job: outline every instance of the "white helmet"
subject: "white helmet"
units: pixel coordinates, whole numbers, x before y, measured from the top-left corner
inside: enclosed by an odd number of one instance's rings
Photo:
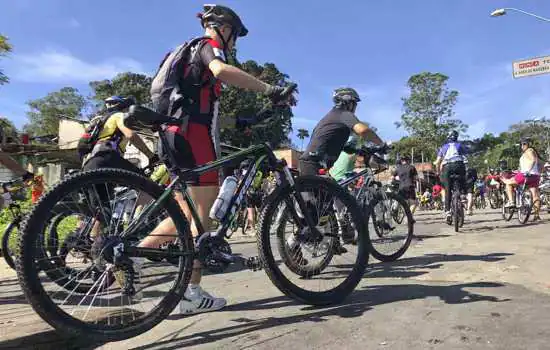
[[[544,168],[550,168],[550,162],[546,162],[544,165]]]

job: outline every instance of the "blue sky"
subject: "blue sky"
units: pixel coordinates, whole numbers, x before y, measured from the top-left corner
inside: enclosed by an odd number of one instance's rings
[[[427,0],[344,1],[283,0],[273,1],[243,0],[222,2],[238,11],[251,33],[238,43],[240,60],[253,59],[261,63],[273,62],[300,85],[299,105],[295,108],[294,129],[305,128],[311,130],[331,106],[331,89],[344,85],[354,86],[364,98],[357,112],[359,117],[377,127],[382,137],[393,141],[405,133],[393,126],[401,114],[401,99],[406,93],[405,83],[411,74],[425,71],[442,72],[450,77],[449,86],[460,91],[456,115],[470,125],[469,135],[478,136],[486,131],[497,132],[505,130],[509,124],[535,116],[550,116],[550,75],[517,79],[512,79],[512,61],[550,53],[550,45],[544,42],[550,32],[550,24],[516,13],[497,18],[488,17],[491,11],[500,7],[517,7],[550,17],[550,0],[457,1]],[[204,1],[178,0],[150,1],[0,0],[0,32],[8,36],[14,47],[14,54],[0,62],[12,82],[0,88],[0,115],[8,117],[21,127],[25,122],[25,101],[40,97],[64,86],[73,86],[88,95],[88,81],[114,77],[115,73],[130,70],[152,74],[167,50],[202,32],[195,16]]]

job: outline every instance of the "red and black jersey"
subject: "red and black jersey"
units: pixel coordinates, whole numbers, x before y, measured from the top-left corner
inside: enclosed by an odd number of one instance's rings
[[[211,126],[214,113],[214,104],[219,98],[221,94],[221,81],[215,78],[209,68],[209,64],[216,59],[226,62],[224,52],[218,42],[212,39],[205,39],[192,48],[192,53],[184,70],[184,91],[186,98],[189,98],[190,103],[186,109],[190,117],[189,122]]]

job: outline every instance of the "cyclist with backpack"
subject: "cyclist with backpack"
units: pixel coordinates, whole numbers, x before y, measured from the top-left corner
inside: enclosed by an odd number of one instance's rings
[[[466,181],[465,152],[463,145],[458,140],[458,132],[454,130],[449,133],[447,138],[447,142],[439,149],[437,158],[435,162],[436,169],[441,175],[441,181],[445,191],[444,209],[448,220],[451,216],[451,198],[452,184],[450,180],[452,175],[458,175],[458,181],[461,194],[465,193]]]
[[[238,68],[227,64],[238,38],[246,36],[248,31],[237,14],[228,7],[216,5],[203,5],[203,12],[198,16],[205,33],[203,37],[194,39],[178,47],[164,58],[152,82],[151,93],[154,107],[157,112],[179,118],[182,125],[167,127],[166,132],[169,146],[174,153],[176,164],[171,164],[161,149],[161,155],[170,168],[188,169],[215,160],[220,151],[218,109],[222,83],[265,94],[275,103],[289,99],[291,92],[281,87],[267,84]],[[202,273],[200,261],[195,260],[189,286],[180,305],[180,313],[190,314],[218,310],[226,305],[226,299],[211,296],[200,287]],[[208,231],[210,224],[209,211],[218,193],[219,186],[218,171],[213,171],[202,175],[190,184],[189,193],[196,206],[201,222]],[[149,236],[140,243],[141,247],[157,247],[174,239],[175,226],[171,219],[167,219],[154,229]],[[134,283],[127,288],[130,295],[139,289],[140,270],[144,260],[140,258],[133,258],[135,275]],[[197,230],[181,193],[177,193],[176,198],[190,222],[193,235],[197,236]]]
[[[127,144],[130,142],[150,159],[156,162],[156,155],[147,146],[141,137],[134,131],[128,128],[124,125],[123,112],[134,103],[134,99],[115,96],[107,98],[104,102],[106,108],[104,113],[93,118],[85,133],[80,139],[77,147],[81,158],[83,162],[83,170],[92,170],[102,168],[113,168],[122,169],[138,173],[142,173],[140,169],[123,157]]]

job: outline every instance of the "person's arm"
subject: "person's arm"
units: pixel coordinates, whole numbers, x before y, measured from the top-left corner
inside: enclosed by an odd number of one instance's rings
[[[436,170],[439,173],[441,173],[442,169],[442,159],[443,161],[442,157],[438,156],[435,162],[434,163]]]
[[[213,59],[207,66],[215,77],[225,83],[230,85],[245,89],[263,93],[267,93],[270,86],[269,84],[265,83],[244,71],[236,67],[229,65],[218,59]]]
[[[124,125],[123,118],[117,118],[117,126],[124,136],[140,151],[145,154],[147,158],[151,158],[155,155],[148,147],[140,136],[135,132]]]
[[[383,142],[381,138],[370,128],[365,124],[361,122],[359,122],[354,124],[352,128],[353,132],[357,134],[361,137],[366,140],[374,143],[377,145],[383,145]]]

